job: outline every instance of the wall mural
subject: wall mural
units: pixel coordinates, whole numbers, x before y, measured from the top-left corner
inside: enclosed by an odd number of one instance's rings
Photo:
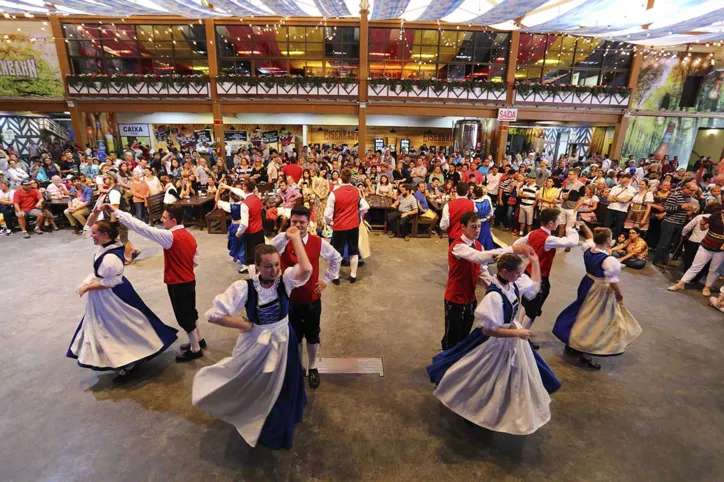
[[[657,59],[648,59],[643,62],[634,97],[633,108],[637,110],[657,110],[719,112],[724,110],[724,100],[721,95],[722,82],[724,78],[724,70],[718,70],[711,63],[712,58],[705,54],[695,54],[682,60],[677,58]],[[696,101],[696,107],[681,107],[680,104],[686,80],[689,76],[694,77],[703,77]]]
[[[13,20],[13,21],[0,21],[0,82],[0,96],[7,97],[61,97],[65,94],[55,46],[49,27],[40,22],[32,21]]]
[[[654,153],[658,159],[666,155],[672,158],[677,155],[681,165],[685,166],[690,158],[699,128],[724,128],[724,119],[713,118],[655,117],[633,116],[629,122],[621,157],[626,158],[630,155],[634,155],[638,159]]]

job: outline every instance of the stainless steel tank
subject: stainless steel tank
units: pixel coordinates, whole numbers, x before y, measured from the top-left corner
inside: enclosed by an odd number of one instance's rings
[[[475,151],[481,148],[483,129],[481,121],[474,119],[465,119],[456,121],[455,122],[453,128],[453,146],[456,151],[463,152],[467,150],[470,151]]]

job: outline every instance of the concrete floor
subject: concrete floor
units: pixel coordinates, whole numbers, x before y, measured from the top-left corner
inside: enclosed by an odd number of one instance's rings
[[[691,481],[721,480],[724,467],[723,363],[724,315],[707,306],[698,292],[670,294],[665,289],[669,281],[650,266],[642,272],[625,271],[622,276],[626,302],[643,327],[644,333],[623,357],[602,359],[602,372],[584,371],[562,356],[562,345],[550,333],[556,314],[572,300],[583,270],[580,249],[558,254],[554,270],[552,294],[534,330],[542,355],[564,384],[553,397],[551,421],[532,436],[517,437],[470,427],[435,400],[424,368],[438,349],[443,327],[442,298],[446,275],[446,240],[429,239],[405,241],[372,236],[372,255],[355,285],[330,286],[324,294],[322,356],[383,357],[386,375],[324,375],[321,387],[309,395],[304,422],[298,426],[291,452],[247,447],[234,428],[192,407],[190,394],[194,372],[230,354],[236,338],[234,331],[200,323],[209,347],[203,360],[177,366],[173,348],[149,363],[135,381],[116,387],[107,375],[80,368],[64,354],[85,306],[73,290],[91,270],[92,243],[64,231],[24,240],[18,235],[0,238],[0,271],[3,281],[0,350],[0,480],[84,480],[105,481],[178,480],[341,481],[352,480],[409,481],[486,480]],[[197,270],[199,311],[203,313],[216,295],[238,277],[225,250],[225,237],[194,231],[201,248],[201,264]],[[132,234],[144,255],[125,272],[148,305],[166,322],[176,327],[162,278],[162,249]]]

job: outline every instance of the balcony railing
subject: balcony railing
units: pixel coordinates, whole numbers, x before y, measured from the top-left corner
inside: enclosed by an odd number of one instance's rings
[[[259,77],[230,74],[220,74],[217,78],[217,93],[221,96],[275,98],[281,97],[286,98],[307,98],[311,97],[354,98],[358,97],[358,81],[350,77],[293,77],[289,76],[271,77]]]
[[[422,102],[448,102],[471,103],[505,103],[507,91],[506,84],[499,82],[467,81],[449,81],[430,79],[370,79],[368,86],[368,97],[373,98],[378,98],[382,100],[398,100]]]
[[[169,97],[178,96],[209,97],[209,78],[205,75],[188,75],[118,74],[108,75],[100,74],[67,75],[68,91],[71,96],[120,96]]]
[[[631,89],[624,87],[600,86],[542,85],[541,84],[516,84],[515,103],[565,105],[607,106],[621,108],[627,106],[631,95]]]

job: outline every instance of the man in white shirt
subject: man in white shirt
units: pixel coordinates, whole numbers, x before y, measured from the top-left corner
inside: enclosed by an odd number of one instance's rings
[[[621,234],[631,201],[636,194],[636,189],[630,185],[631,181],[631,177],[627,172],[621,175],[619,185],[613,187],[608,196],[609,203],[606,215],[605,226],[612,230],[614,241]]]
[[[611,165],[611,160],[610,160],[607,155],[602,162],[601,165],[601,169],[603,170],[604,174],[610,169]]]
[[[279,176],[279,172],[281,165],[281,160],[278,156],[274,156],[271,161],[267,167],[267,178],[269,183],[274,184],[277,182]]]
[[[29,174],[22,169],[19,165],[14,155],[9,155],[9,168],[7,172],[8,179],[13,186],[17,186],[21,185],[22,181],[29,178]]]
[[[201,158],[198,162],[198,165],[195,170],[195,173],[198,181],[201,186],[204,187],[208,185],[210,170],[208,169],[206,159]]]
[[[486,187],[488,196],[490,197],[493,209],[497,206],[498,200],[498,193],[500,181],[502,177],[502,174],[498,172],[498,165],[493,164],[490,169],[486,177]]]
[[[62,182],[60,176],[52,176],[52,182],[47,186],[46,190],[51,200],[57,200],[66,199],[66,200],[70,197],[70,193]]]

